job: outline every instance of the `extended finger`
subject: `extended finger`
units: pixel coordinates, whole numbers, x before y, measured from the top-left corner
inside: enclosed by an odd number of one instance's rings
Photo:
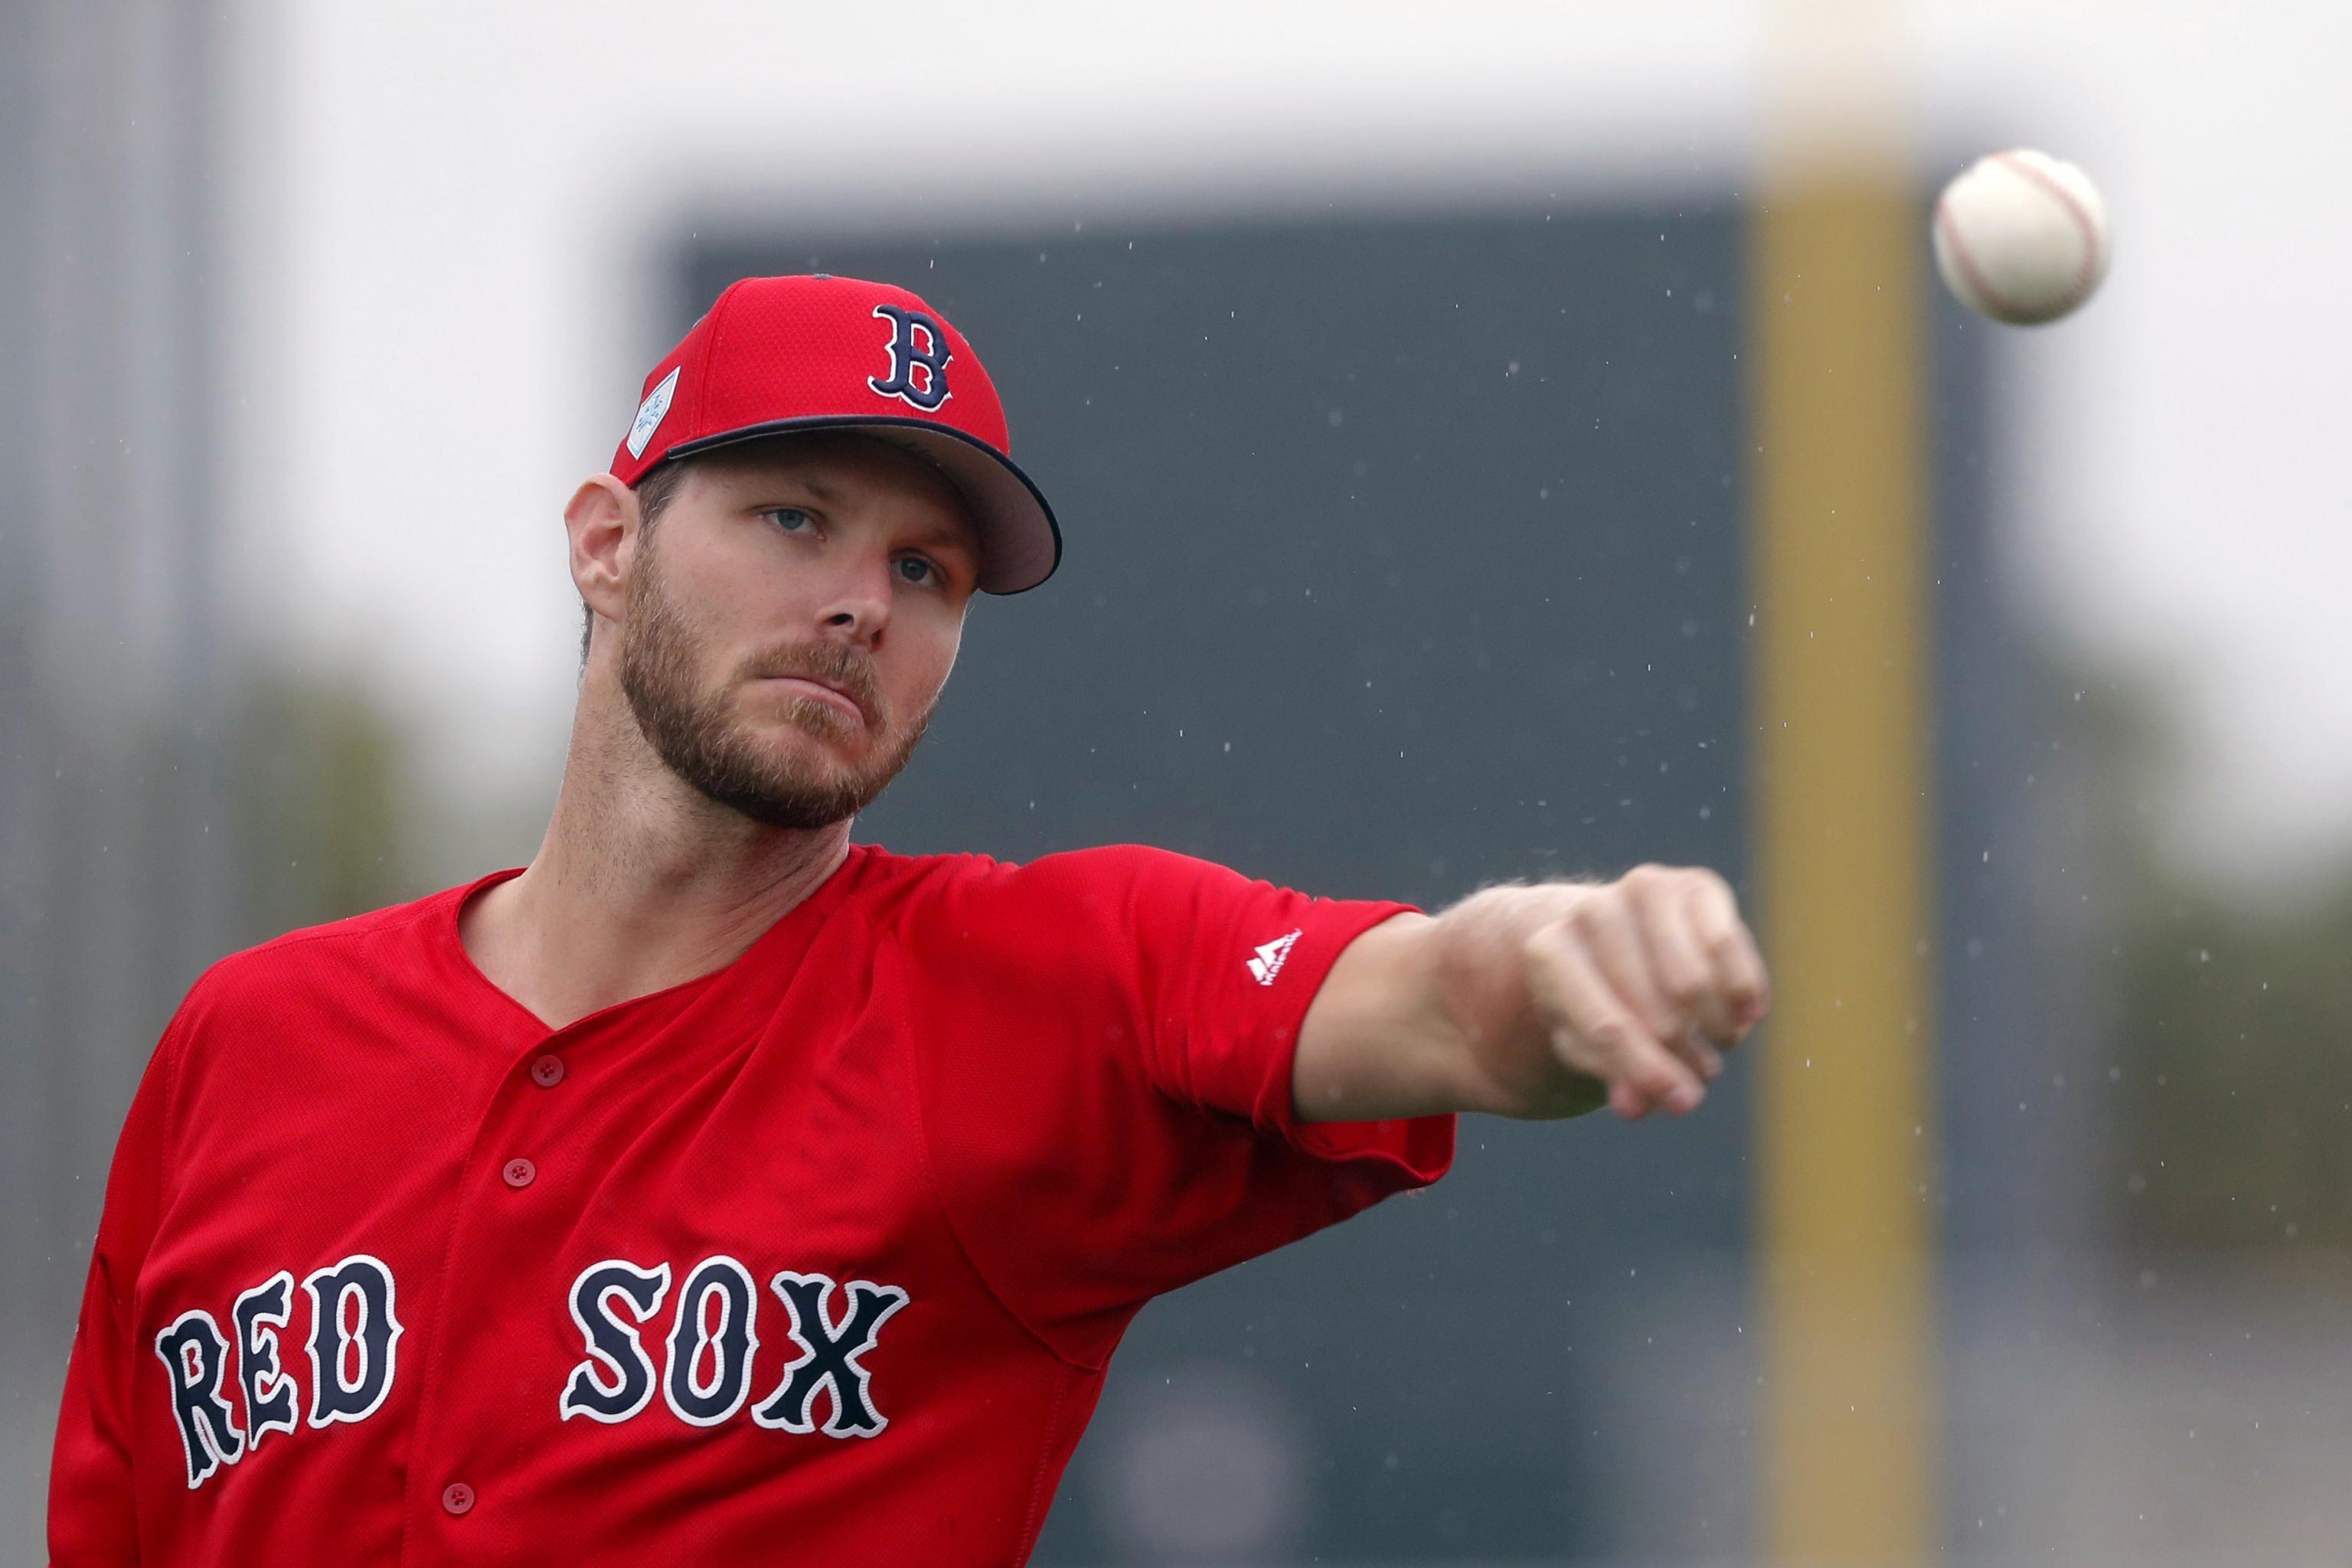
[[[1580,936],[1556,926],[1537,943],[1540,993],[1549,1007],[1553,1053],[1565,1068],[1607,1082],[1612,1108],[1627,1120],[1637,1120],[1656,1106],[1679,1113],[1696,1106],[1705,1089],[1693,1070],[1663,1047],[1607,982]]]

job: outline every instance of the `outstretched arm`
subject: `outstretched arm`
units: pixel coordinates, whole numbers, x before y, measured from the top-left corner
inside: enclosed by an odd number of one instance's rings
[[[1466,1110],[1531,1119],[1574,1116],[1605,1103],[1630,1121],[1659,1109],[1678,1115],[1696,1107],[1729,1050],[1762,1018],[1770,1002],[1765,968],[1727,885],[1711,870],[1642,865],[1611,884],[1556,883],[1486,889],[1435,916],[1399,915],[1355,939],[1332,968],[1303,1022],[1294,1067],[1293,1097],[1301,1121],[1376,1120]]]

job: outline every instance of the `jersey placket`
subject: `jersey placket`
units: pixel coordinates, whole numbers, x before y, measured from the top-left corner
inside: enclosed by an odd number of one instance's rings
[[[509,1556],[521,1544],[511,1531],[499,1475],[482,1441],[487,1426],[531,1417],[525,1405],[544,1391],[551,1424],[556,1393],[536,1387],[530,1356],[502,1357],[515,1376],[507,1387],[481,1386],[457,1364],[478,1358],[453,1336],[477,1335],[509,1344],[538,1305],[520,1296],[550,1274],[580,1173],[573,1159],[553,1149],[558,1131],[592,1087],[605,1026],[623,1005],[509,1047],[510,1058],[477,1119],[450,1223],[430,1337],[420,1349],[423,1374],[409,1455],[403,1561],[437,1563]]]

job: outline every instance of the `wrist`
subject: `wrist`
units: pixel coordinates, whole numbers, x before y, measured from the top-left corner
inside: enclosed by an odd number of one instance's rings
[[[1554,881],[1533,885],[1509,884],[1482,889],[1440,913],[1432,934],[1436,993],[1453,1046],[1446,1064],[1447,1095],[1463,1109],[1500,1115],[1559,1114],[1554,1109],[1535,1110],[1529,1100],[1531,1084],[1550,1078],[1551,1044],[1530,990],[1528,944],[1538,932],[1564,916],[1599,886],[1591,882]]]

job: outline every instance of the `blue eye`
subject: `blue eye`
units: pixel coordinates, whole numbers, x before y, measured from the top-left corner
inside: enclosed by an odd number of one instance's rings
[[[929,584],[938,580],[938,570],[929,561],[919,556],[901,557],[898,563],[901,576],[911,583]]]
[[[762,515],[776,522],[780,528],[788,532],[796,532],[805,526],[813,526],[814,519],[811,514],[802,509],[786,507],[767,510]]]

